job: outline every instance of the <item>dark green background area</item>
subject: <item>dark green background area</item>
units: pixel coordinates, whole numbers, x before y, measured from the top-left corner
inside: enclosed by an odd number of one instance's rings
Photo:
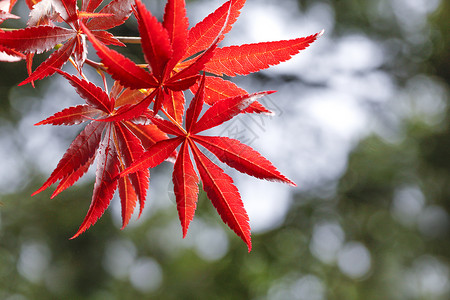
[[[338,181],[335,195],[322,197],[321,188],[301,192],[295,195],[285,220],[276,228],[267,232],[253,235],[253,251],[248,255],[245,245],[219,219],[202,193],[197,214],[205,228],[224,228],[229,242],[227,254],[216,260],[203,259],[189,241],[180,241],[181,229],[174,226],[178,221],[175,205],[171,204],[171,209],[158,210],[150,217],[120,232],[109,210],[97,224],[75,240],[68,240],[83,219],[89,205],[93,182],[88,182],[71,188],[55,199],[50,199],[51,190],[34,197],[29,196],[45,179],[46,174],[39,174],[32,163],[33,157],[21,158],[30,166],[19,192],[12,194],[0,194],[0,299],[305,299],[310,300],[339,299],[395,299],[442,300],[450,298],[450,231],[449,224],[450,202],[450,106],[447,102],[443,119],[436,122],[424,122],[420,117],[408,117],[401,120],[402,139],[389,141],[374,133],[360,141],[350,154],[347,170]],[[374,4],[391,1],[336,0],[323,2],[333,9],[336,23],[331,37],[337,41],[349,34],[361,34],[379,42],[396,41],[386,53],[380,70],[392,77],[398,90],[404,89],[409,79],[419,74],[432,78],[443,85],[448,103],[450,75],[450,2],[441,0],[440,7],[428,17],[428,35],[423,44],[410,41],[391,11],[374,10]],[[369,250],[371,257],[370,269],[365,276],[356,278],[342,272],[336,261],[326,262],[318,258],[311,249],[314,232],[322,222],[337,222],[345,235],[345,241],[358,241]],[[38,98],[44,94],[51,79],[41,80],[35,90],[28,86],[17,89],[16,85],[26,77],[24,62],[10,64],[0,62],[0,125],[5,131],[18,125],[22,117],[12,97],[15,93]],[[425,198],[424,210],[446,216],[444,224],[431,222],[425,229],[412,222],[400,220],[393,209],[395,196],[406,186],[418,187]],[[298,1],[299,14],[320,1]],[[447,284],[438,294],[426,284],[429,279],[432,284]],[[269,80],[288,80],[293,84],[298,79],[279,76]],[[322,295],[318,298],[305,298],[300,292],[311,289],[306,295]],[[34,268],[39,277],[27,276],[24,272]],[[19,103],[31,111],[36,105],[32,103]],[[123,35],[137,35],[124,28],[118,31]],[[151,284],[136,287],[136,282],[148,280]],[[131,47],[133,54],[139,56],[139,47]],[[36,149],[37,156],[47,149]],[[254,79],[268,80],[261,75]],[[201,229],[187,235],[201,233]],[[18,148],[22,141],[16,140]],[[69,142],[72,137],[63,137]]]

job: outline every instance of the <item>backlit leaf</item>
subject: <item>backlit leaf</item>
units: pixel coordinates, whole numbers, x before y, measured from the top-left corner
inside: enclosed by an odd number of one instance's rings
[[[75,40],[72,40],[63,45],[62,47],[57,50],[46,60],[37,67],[35,71],[31,73],[29,77],[20,83],[19,82],[19,86],[24,85],[31,82],[42,79],[55,73],[57,69],[61,68],[69,59],[73,51],[75,43]]]
[[[171,59],[173,52],[170,42],[167,30],[158,21],[145,7],[139,0],[136,0],[136,8],[138,15],[138,22],[142,43],[142,47],[146,61],[150,64],[152,71],[158,79],[161,79],[164,72],[167,62]]]
[[[67,176],[87,163],[95,154],[99,145],[103,129],[106,124],[99,122],[98,122],[88,124],[85,128],[74,140],[65,153],[55,169],[45,183],[36,191],[31,195],[35,195],[41,192],[57,181]]]
[[[91,121],[94,117],[98,116],[99,112],[98,109],[93,108],[89,105],[77,105],[79,106],[71,107],[67,108],[60,112],[59,112],[48,118],[35,124],[36,125],[44,125],[48,124],[55,125],[72,125],[79,124],[86,121]]]
[[[94,189],[90,207],[85,218],[77,232],[71,239],[74,239],[94,224],[103,214],[109,205],[118,184],[119,162],[116,158],[116,154],[114,144],[111,124],[109,124],[98,151],[98,161],[96,175],[96,180],[94,185]]]
[[[57,71],[66,78],[75,89],[80,96],[82,98],[91,106],[100,110],[107,114],[111,113],[114,108],[114,104],[109,97],[102,89],[87,81],[59,70]]]
[[[144,152],[144,150],[139,139],[130,131],[123,125],[119,123],[115,123],[114,127],[115,129],[115,135],[118,142],[115,146],[118,146],[117,153],[118,151],[118,156],[123,158],[123,163],[121,167],[121,171],[122,171],[129,166],[141,156]],[[139,198],[140,204],[140,215],[143,209],[147,194],[147,190],[149,185],[149,179],[150,175],[148,170],[145,169],[129,175],[132,185],[131,185]]]
[[[87,22],[87,27],[91,30],[106,30],[120,25],[124,23],[128,18],[132,12],[131,7],[131,0],[113,0],[104,7],[99,13],[104,14],[108,14],[111,16],[104,18],[94,18]]]
[[[244,75],[261,70],[280,63],[289,59],[300,51],[306,48],[320,36],[322,32],[303,38],[273,42],[269,42],[226,47],[216,49],[214,55],[207,63],[204,70],[221,76],[225,75],[229,76]]]
[[[167,159],[180,144],[181,144],[182,140],[181,138],[174,138],[170,139],[164,140],[158,142],[147,150],[142,156],[121,174],[121,176],[125,176],[143,169],[152,168],[157,166]]]
[[[255,150],[237,140],[224,137],[220,137],[202,136],[196,135],[194,139],[199,143],[218,157],[223,162],[243,173],[256,177],[256,178],[282,182],[295,186],[295,184],[280,173],[272,164],[272,163],[265,158]]]
[[[164,19],[163,26],[167,30],[169,38],[170,39],[173,51],[173,56],[170,63],[171,65],[167,68],[171,69],[182,59],[185,54],[186,49],[187,45],[189,23],[186,15],[185,0],[168,0],[165,9]]]
[[[239,15],[241,10],[245,3],[245,0],[230,0],[225,3],[215,11],[206,17],[205,19],[198,23],[189,31],[188,48],[184,57],[187,58],[210,47],[215,42],[219,42],[223,39],[225,34],[229,32]],[[225,28],[223,28],[223,23],[227,24]],[[214,40],[218,37],[217,41]]]
[[[158,87],[155,79],[151,77],[149,73],[140,68],[133,62],[116,51],[108,48],[102,43],[83,25],[81,26],[96,50],[98,55],[102,60],[114,79],[119,81],[122,85],[136,89],[154,87]]]
[[[190,223],[194,217],[198,195],[198,185],[199,181],[190,158],[187,143],[184,143],[181,147],[176,161],[174,165],[174,169],[172,178],[174,185],[174,191],[176,199],[178,213],[182,228],[183,237],[186,237],[187,231]]]
[[[251,243],[249,219],[238,191],[233,182],[232,178],[225,174],[221,168],[216,165],[210,160],[192,143],[191,144],[197,168],[199,172],[202,181],[203,187],[207,195],[223,220],[247,245],[249,253],[251,250]]]
[[[249,106],[253,102],[265,95],[273,93],[273,91],[269,91],[267,92],[262,92],[244,95],[225,99],[217,102],[206,111],[197,123],[193,126],[192,131],[193,133],[197,133],[217,126],[229,120],[238,114]]]
[[[36,27],[29,27],[22,29],[0,32],[0,45],[25,53],[41,53],[52,48],[56,45],[65,41],[75,36],[77,34],[72,30],[60,27],[44,26],[38,26]]]

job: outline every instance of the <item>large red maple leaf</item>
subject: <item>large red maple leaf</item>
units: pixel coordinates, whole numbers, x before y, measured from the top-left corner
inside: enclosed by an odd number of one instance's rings
[[[206,71],[215,75],[206,78],[205,102],[211,106],[215,101],[229,97],[247,94],[247,92],[234,84],[217,76],[225,76],[246,75],[290,59],[294,55],[307,47],[321,35],[321,33],[302,38],[282,41],[250,44],[216,49],[217,45],[231,29],[246,0],[232,0],[228,1],[189,30],[184,0],[168,0],[165,11],[163,23],[157,21],[139,0],[136,0],[136,12],[142,43],[142,48],[149,72],[145,72],[141,67],[119,53],[105,46],[87,30],[85,31],[111,76],[125,86],[138,89],[159,89],[154,98],[146,98],[144,102],[116,119],[131,117],[139,113],[154,101],[153,109],[156,114],[163,105],[170,116],[179,122],[183,116],[184,98],[180,91],[190,87],[194,93],[199,71]],[[254,102],[245,112],[271,113],[260,104]]]
[[[239,171],[258,178],[287,183],[296,186],[293,182],[284,176],[265,158],[255,150],[237,140],[225,137],[200,135],[199,133],[220,125],[236,116],[259,98],[273,92],[263,92],[232,97],[217,101],[198,119],[203,107],[205,94],[205,77],[203,77],[200,87],[190,104],[186,113],[185,128],[171,122],[156,117],[151,120],[162,131],[176,137],[158,142],[152,146],[137,160],[120,175],[127,176],[145,169],[155,167],[164,161],[180,145],[180,149],[174,167],[173,180],[178,212],[182,227],[184,238],[195,212],[198,195],[198,186],[199,180],[190,157],[189,150],[191,150],[204,190],[224,222],[247,244],[249,251],[251,250],[250,229],[248,222],[248,217],[239,193],[232,180],[221,168],[214,163],[198,148],[197,143],[210,151],[222,162]]]
[[[70,146],[47,181],[34,194],[41,192],[54,183],[60,181],[52,197],[73,184],[83,175],[97,158],[96,180],[90,208],[74,238],[94,224],[107,208],[116,189],[118,188],[122,206],[123,227],[127,224],[138,200],[142,213],[149,179],[149,168],[155,167],[171,156],[175,159],[173,179],[178,211],[184,237],[195,212],[200,179],[204,190],[223,220],[251,249],[250,228],[241,197],[231,178],[204,154],[205,149],[229,166],[257,178],[295,184],[284,176],[265,158],[255,150],[237,140],[225,137],[201,135],[203,131],[216,127],[242,113],[269,113],[257,100],[271,91],[250,94],[222,76],[230,77],[252,73],[287,60],[311,44],[322,32],[306,37],[288,40],[218,48],[218,44],[231,29],[238,17],[246,0],[229,0],[189,30],[185,0],[167,0],[162,23],[155,18],[140,0],[136,0],[133,9],[137,21],[145,64],[137,64],[113,49],[108,48],[106,44],[119,44],[105,30],[122,23],[129,16],[130,6],[127,0],[113,0],[96,14],[102,0],[82,1],[80,12],[74,0],[28,0],[33,6],[32,20],[49,24],[63,19],[71,29],[48,25],[33,26],[22,30],[10,31],[16,34],[0,33],[0,50],[21,51],[32,55],[49,49],[60,43],[65,43],[31,74],[22,84],[59,72],[72,84],[86,103],[59,112],[38,124],[69,125],[89,122]],[[58,70],[70,57],[81,74],[85,51],[85,35],[90,40],[102,63],[90,62],[99,71],[107,71],[116,82],[110,94],[86,80]],[[185,92],[189,89],[195,94],[185,111]],[[205,102],[209,107],[200,119]],[[21,38],[25,41],[23,46],[18,42]],[[157,113],[162,113],[166,118],[161,118]],[[203,76],[199,84],[201,71]]]
[[[107,208],[118,185],[122,208],[123,228],[127,225],[136,205],[136,201],[139,200],[141,214],[143,210],[150,176],[148,170],[143,170],[125,177],[118,178],[118,174],[131,164],[144,153],[144,150],[160,140],[167,139],[167,135],[159,130],[155,125],[149,123],[149,119],[143,116],[136,120],[131,120],[115,122],[98,122],[102,119],[115,114],[118,108],[143,99],[145,95],[136,90],[123,89],[120,85],[116,84],[109,95],[100,88],[84,80],[58,70],[75,88],[77,92],[87,103],[68,108],[36,124],[41,125],[47,124],[56,125],[71,125],[86,122],[90,122],[74,140],[46,182],[33,195],[41,192],[59,180],[59,184],[52,196],[52,198],[75,183],[89,168],[96,156],[98,161],[94,189],[91,204],[86,217],[78,231],[73,237],[77,236],[94,224]]]

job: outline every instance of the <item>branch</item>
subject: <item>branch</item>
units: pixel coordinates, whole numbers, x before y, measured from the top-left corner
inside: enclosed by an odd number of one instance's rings
[[[89,65],[94,68],[98,70],[100,70],[106,72],[106,70],[107,70],[105,66],[101,63],[96,62],[89,59],[86,59],[85,62],[85,64]]]
[[[134,44],[141,44],[141,38],[139,37],[133,37],[117,36],[113,36],[117,39],[123,43]]]

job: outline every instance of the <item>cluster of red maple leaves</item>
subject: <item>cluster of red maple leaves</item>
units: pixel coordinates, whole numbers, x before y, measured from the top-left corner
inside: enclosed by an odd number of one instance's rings
[[[167,0],[162,24],[156,19],[140,0],[81,0],[79,8],[76,0],[26,0],[30,13],[27,27],[22,29],[0,29],[0,60],[9,62],[25,60],[29,75],[20,85],[34,82],[58,73],[67,79],[85,103],[67,108],[36,124],[67,125],[88,123],[71,144],[46,182],[33,195],[60,181],[52,197],[72,185],[85,174],[96,158],[97,162],[96,177],[91,204],[84,220],[73,239],[82,233],[97,221],[108,207],[114,193],[118,188],[122,210],[123,228],[127,225],[138,201],[142,213],[149,185],[150,169],[169,159],[174,161],[173,182],[178,212],[184,237],[195,212],[200,184],[225,223],[251,248],[249,220],[239,193],[232,180],[221,168],[207,157],[204,152],[210,152],[222,162],[244,173],[262,179],[295,184],[284,176],[266,159],[253,149],[237,140],[225,137],[201,135],[204,131],[220,125],[241,113],[271,113],[257,99],[273,91],[250,94],[221,76],[246,75],[287,60],[316,40],[323,32],[297,39],[218,48],[218,44],[236,21],[246,0],[229,0],[190,29],[184,0]],[[137,21],[145,64],[137,64],[108,46],[123,46],[127,39],[115,36],[107,31],[124,23],[133,14]],[[105,85],[104,90],[88,81],[83,71],[84,66],[95,68],[102,77]],[[19,18],[10,12],[17,0],[0,0],[0,25],[5,19]],[[54,50],[47,59],[33,70],[33,55]],[[87,56],[88,39],[99,57],[101,62],[91,61]],[[73,65],[78,74],[72,75],[60,70],[68,60]],[[186,91],[190,91],[195,94],[185,111]],[[108,93],[105,72],[115,81]],[[200,116],[205,105],[210,107]]]

